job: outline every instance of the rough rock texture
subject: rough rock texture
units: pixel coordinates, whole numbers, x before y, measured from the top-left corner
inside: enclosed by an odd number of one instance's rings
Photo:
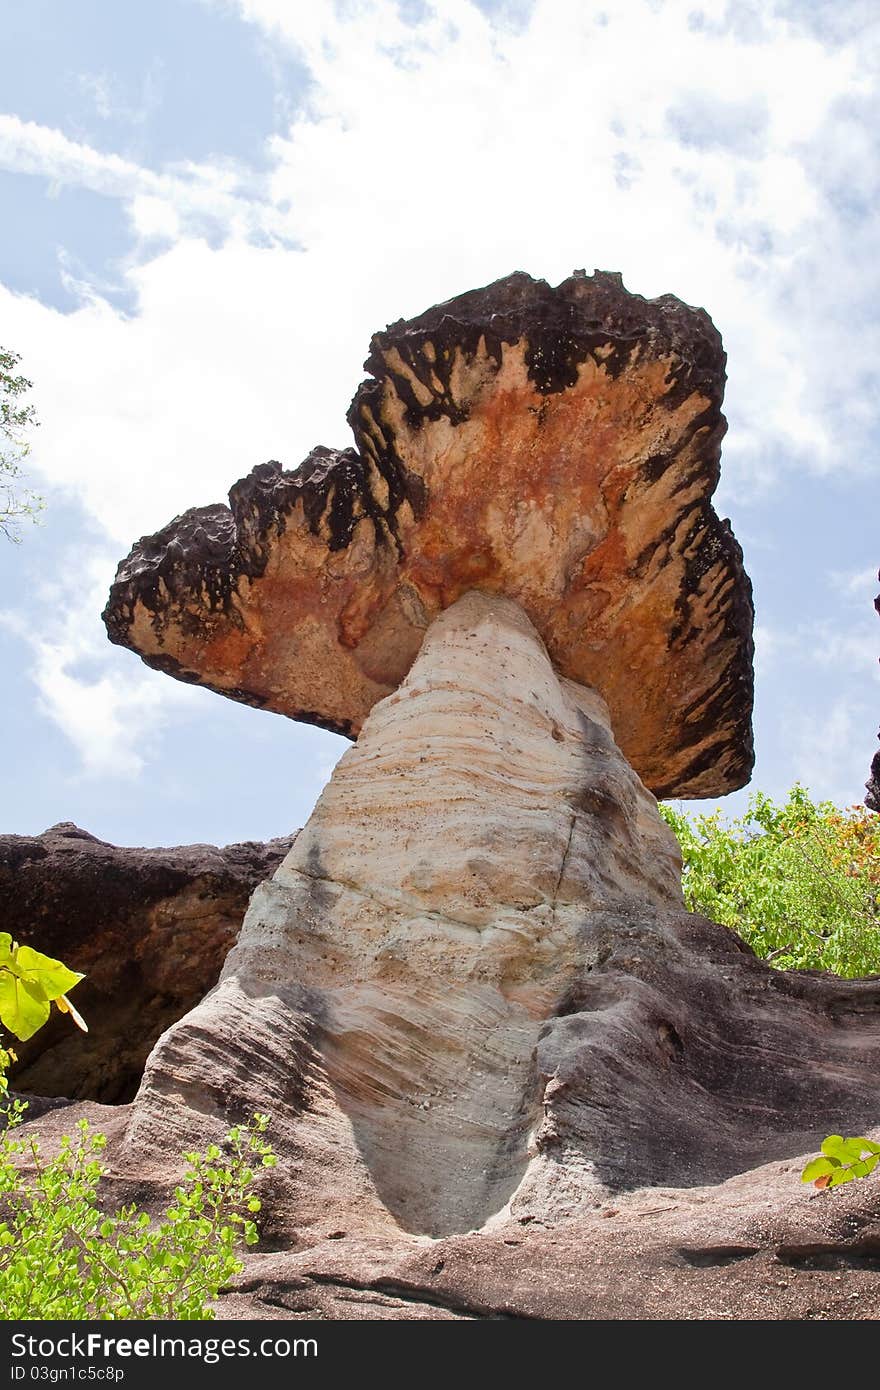
[[[867,792],[864,803],[871,809],[880,813],[880,749],[875,754],[873,759],[868,783],[866,784]],[[880,614],[880,594],[875,600],[875,607]]]
[[[219,1307],[219,1317],[383,1319],[804,1319],[833,1320],[876,1319],[880,1310],[880,1195],[872,1187],[855,1185],[820,1195],[798,1185],[800,1160],[769,1164],[714,1187],[641,1189],[605,1199],[562,1221],[516,1224],[430,1242],[365,1236],[355,1231],[333,1231],[328,1221],[318,1243],[302,1251],[257,1254]]]
[[[717,1184],[693,1186],[684,1174],[677,1185],[594,1192],[567,1213],[504,1215],[482,1229],[434,1239],[408,1234],[378,1219],[371,1190],[357,1186],[363,1180],[316,1069],[309,1090],[309,1118],[300,1116],[297,1146],[282,1150],[295,1179],[261,1181],[263,1238],[232,1289],[218,1301],[219,1319],[657,1319],[785,1319],[830,1320],[877,1319],[880,1308],[880,1189],[871,1180],[821,1194],[798,1183],[800,1169],[817,1142]],[[88,1106],[52,1111],[33,1125],[49,1150],[82,1112],[110,1137],[107,1201],[116,1204],[135,1199],[158,1208],[162,1194],[182,1173],[173,1155],[174,1125],[169,1128],[166,1154],[152,1161],[124,1136],[134,1120],[133,1107]],[[858,1046],[858,1007],[871,1004],[851,997],[844,1026],[852,1046]],[[209,1112],[194,1133],[201,1142],[220,1133],[220,1120]],[[255,1077],[241,1104],[260,1099]],[[880,1128],[867,1130],[878,1141]]]
[[[880,750],[877,751],[872,761],[869,780],[866,786],[867,792],[865,803],[870,809],[880,812]]]
[[[355,736],[368,713],[407,673],[432,619],[470,588],[508,595],[524,607],[563,676],[598,690],[610,709],[617,742],[644,782],[658,795],[711,796],[744,785],[752,766],[751,596],[738,545],[709,502],[718,480],[725,356],[710,318],[667,295],[652,302],[626,292],[618,275],[578,273],[555,289],[518,273],[375,334],[366,366],[373,376],[358,389],[349,413],[357,449],[315,449],[294,473],[266,463],[231,489],[230,504],[192,510],[138,544],[120,567],[104,617],[111,640],[132,648],[154,667],[230,696]]]
[[[146,1057],[161,1032],[199,1001],[216,983],[223,961],[235,940],[253,888],[276,868],[291,845],[291,838],[219,848],[203,845],[161,849],[118,848],[69,823],[62,823],[35,837],[9,835],[0,837],[0,921],[16,940],[58,957],[88,976],[77,987],[74,1000],[91,1027],[86,1038],[58,1014],[29,1043],[15,1043],[20,1062],[13,1074],[16,1088],[46,1096],[64,1096],[111,1101],[130,1100],[140,1080]]]
[[[274,1241],[314,1240],[312,1227],[443,1236],[471,1229],[570,1219],[620,1188],[718,1183],[747,1168],[807,1150],[837,1125],[859,1132],[877,1121],[876,1073],[880,1062],[880,983],[775,973],[723,928],[683,911],[676,843],[610,736],[601,698],[556,675],[535,630],[511,601],[470,593],[436,621],[402,687],[374,710],[274,878],[257,890],[217,989],[157,1042],[124,1133],[124,1168],[149,1177],[166,1171],[171,1133],[188,1146],[256,1107],[274,1115],[274,1139],[283,1155],[267,1210],[268,1233]]]

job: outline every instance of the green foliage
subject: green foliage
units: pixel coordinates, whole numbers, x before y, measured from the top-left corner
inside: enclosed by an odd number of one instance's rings
[[[6,1115],[8,1107],[4,1103],[8,1090],[8,1081],[7,1072],[11,1064],[17,1060],[17,1055],[13,1050],[0,1046],[0,1120]]]
[[[84,977],[81,973],[72,971],[58,961],[26,946],[18,946],[8,933],[0,933],[0,1022],[19,1039],[27,1040],[47,1021],[53,1001],[61,1012],[68,1013],[80,1029],[88,1032],[87,1025],[65,995]],[[10,1108],[4,1103],[8,1092],[7,1070],[17,1058],[14,1050],[0,1045],[0,1120],[19,1116],[24,1107],[18,1103]]]
[[[808,1162],[801,1175],[801,1182],[810,1183],[820,1189],[834,1187],[858,1178],[867,1177],[876,1167],[880,1158],[880,1145],[864,1137],[845,1137],[838,1135],[830,1135],[823,1141],[821,1155]]]
[[[107,1141],[80,1119],[75,1138],[63,1137],[58,1154],[45,1158],[35,1138],[21,1138],[17,1132],[27,1107],[20,1100],[9,1101],[6,1071],[16,1054],[0,1045],[0,1172],[0,1317],[4,1319],[211,1319],[210,1303],[224,1284],[241,1269],[240,1248],[258,1241],[254,1217],[261,1205],[251,1190],[256,1167],[272,1167],[277,1160],[263,1136],[269,1119],[257,1113],[248,1127],[232,1127],[220,1146],[212,1144],[203,1154],[185,1152],[186,1172],[159,1224],[153,1225],[149,1215],[132,1204],[110,1215],[99,1206],[99,1186],[103,1173],[99,1156]],[[84,976],[28,946],[18,946],[8,933],[0,933],[0,1021],[20,1039],[30,1038],[47,1020],[53,1003],[86,1029],[66,995]]]
[[[33,384],[24,376],[14,374],[20,359],[19,355],[6,349],[0,348],[0,531],[16,544],[21,539],[19,525],[22,518],[35,519],[44,504],[41,498],[21,486],[22,470],[20,464],[30,450],[25,438],[25,430],[38,424],[33,405],[21,405],[21,398]]]
[[[724,823],[720,811],[691,818],[664,804],[660,812],[675,833],[682,849],[684,894],[688,908],[734,929],[760,956],[779,968],[824,969],[849,978],[880,972],[880,817],[856,805],[843,811],[828,802],[813,802],[806,790],[797,784],[780,805],[759,792],[752,796],[745,817]]]
[[[232,1127],[221,1145],[184,1155],[188,1168],[159,1224],[152,1225],[148,1214],[131,1205],[109,1215],[98,1206],[98,1186],[103,1172],[99,1156],[107,1140],[80,1120],[76,1138],[64,1138],[57,1156],[45,1158],[35,1140],[16,1137],[22,1106],[13,1106],[9,1126],[0,1138],[0,1263],[0,1317],[4,1319],[122,1319],[137,1318],[212,1319],[210,1303],[228,1280],[242,1269],[239,1249],[258,1240],[254,1217],[261,1203],[250,1191],[256,1167],[271,1167],[277,1160],[263,1137],[269,1119],[258,1113],[248,1127]]]
[[[48,1019],[53,1001],[62,1012],[68,1013],[83,1031],[87,1031],[86,1026],[67,998],[67,993],[83,978],[82,974],[69,969],[60,962],[27,946],[20,946],[13,941],[9,933],[0,932],[0,1022],[22,1041],[29,1039]]]

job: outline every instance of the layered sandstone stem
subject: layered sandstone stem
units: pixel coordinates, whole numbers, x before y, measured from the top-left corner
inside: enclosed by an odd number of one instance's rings
[[[677,847],[642,785],[615,745],[603,701],[588,689],[557,677],[540,637],[513,601],[471,591],[434,622],[406,681],[370,713],[356,746],[343,757],[303,831],[273,879],[258,889],[222,978],[249,982],[295,981],[309,992],[326,1071],[384,1204],[406,1229],[436,1234],[478,1226],[508,1200],[524,1173],[543,1094],[534,1063],[538,1036],[583,967],[582,920],[595,911],[681,906]]]

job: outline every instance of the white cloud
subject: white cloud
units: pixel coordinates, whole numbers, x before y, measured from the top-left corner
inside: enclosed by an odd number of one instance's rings
[[[878,636],[873,622],[867,616],[865,621],[848,629],[842,628],[837,622],[826,621],[801,629],[803,643],[814,663],[832,669],[841,674],[847,671],[873,679],[880,683],[880,672],[877,668]]]
[[[101,119],[107,120],[121,109],[115,97],[113,79],[105,72],[99,73],[80,73],[77,79],[77,84],[82,91],[91,97],[96,111]]]
[[[280,256],[240,241],[212,251],[203,241],[187,240],[134,273],[140,312],[132,319],[116,313],[97,296],[69,315],[0,289],[0,317],[34,384],[41,422],[27,466],[34,475],[80,501],[122,552],[140,535],[157,528],[188,506],[222,501],[231,483],[257,463],[274,456],[294,467],[314,443],[350,443],[344,414],[359,377],[374,306],[361,308],[367,293],[359,284],[311,283],[306,259]]]
[[[282,0],[238,0],[243,15],[298,49],[315,79],[311,102],[285,139],[275,139],[274,197],[290,202],[294,224],[315,268],[349,261],[356,218],[357,255],[386,289],[386,313],[415,313],[428,303],[517,267],[556,281],[577,265],[622,269],[629,288],[652,296],[672,289],[688,302],[706,305],[724,333],[730,357],[728,477],[741,486],[764,488],[777,476],[783,451],[816,469],[833,468],[866,421],[847,420],[842,439],[835,426],[850,392],[827,392],[829,374],[838,382],[840,360],[876,361],[876,327],[853,334],[853,318],[822,271],[824,260],[846,256],[850,242],[824,190],[831,161],[815,159],[837,136],[840,104],[869,89],[856,45],[831,47],[786,20],[762,17],[759,40],[721,24],[727,5],[704,5],[702,28],[690,3],[624,0],[603,12],[578,0],[539,0],[520,32],[501,30],[464,0],[437,6],[422,25],[407,24],[394,3],[290,6]],[[694,114],[693,131],[726,131],[725,149],[682,139],[673,116],[686,110]],[[857,273],[874,279],[873,259],[865,255]],[[791,311],[796,285],[812,297]]]
[[[344,410],[358,382],[371,330],[517,268],[556,282],[577,266],[621,269],[629,289],[649,296],[669,291],[710,309],[730,353],[725,492],[739,498],[773,487],[783,468],[869,470],[880,330],[863,306],[880,287],[880,272],[867,221],[880,170],[872,141],[877,98],[862,36],[840,34],[825,43],[819,30],[762,8],[732,21],[723,3],[620,1],[603,9],[574,0],[540,0],[515,24],[487,17],[466,0],[426,6],[418,23],[390,0],[238,1],[238,11],[274,45],[293,45],[310,71],[309,100],[284,136],[271,140],[271,170],[264,181],[231,164],[178,165],[157,173],[12,116],[0,117],[0,164],[120,199],[145,246],[165,238],[162,254],[144,250],[127,272],[138,309],[126,318],[93,291],[66,315],[0,288],[4,337],[23,353],[43,422],[30,463],[41,481],[79,500],[119,552],[185,507],[220,500],[232,481],[269,456],[293,467],[314,443],[348,444]],[[157,718],[160,702],[177,698],[170,680],[119,692],[110,673],[84,685],[74,671],[75,633],[39,656],[47,707],[96,764],[83,687],[112,729],[125,699]],[[852,665],[865,655],[861,636],[839,638],[836,657]],[[840,198],[840,179],[861,202],[855,211]]]
[[[810,668],[831,669],[840,677],[850,676],[863,682],[872,681],[879,683],[878,652],[880,648],[880,629],[870,606],[866,605],[848,616],[839,612],[834,618],[814,618],[784,630],[765,623],[757,623],[755,630],[755,668],[759,679],[784,664],[791,672],[799,666],[806,674]]]
[[[830,800],[840,805],[852,805],[861,801],[871,753],[865,732],[876,719],[876,712],[860,700],[842,696],[819,714],[799,708],[789,710],[783,734],[792,774],[788,784],[797,779],[817,797]]]
[[[723,5],[702,6],[697,24],[691,4],[623,0],[604,15],[576,0],[539,0],[523,29],[500,28],[466,0],[449,0],[414,24],[390,1],[291,6],[284,0],[239,0],[240,11],[275,41],[295,45],[313,77],[308,104],[285,136],[272,139],[274,166],[264,198],[249,199],[242,172],[211,164],[155,173],[14,117],[0,117],[0,162],[121,198],[142,237],[178,238],[167,252],[129,271],[138,299],[137,317],[127,322],[96,299],[61,324],[34,305],[5,307],[10,327],[38,339],[42,390],[74,356],[89,362],[89,380],[76,383],[88,439],[74,463],[42,439],[39,466],[63,485],[79,489],[92,513],[119,536],[159,522],[167,498],[198,502],[197,484],[210,475],[227,484],[254,459],[281,421],[285,436],[270,448],[291,463],[313,443],[305,424],[320,421],[330,443],[348,437],[339,409],[354,389],[371,329],[517,267],[558,281],[576,265],[621,268],[630,288],[649,295],[673,290],[689,302],[706,304],[724,332],[730,360],[727,478],[731,486],[771,486],[783,455],[819,468],[859,465],[858,444],[877,421],[869,396],[840,390],[836,410],[826,410],[826,385],[841,359],[874,362],[877,329],[849,312],[873,271],[867,257],[831,314],[831,290],[813,274],[834,226],[814,157],[828,142],[839,104],[867,88],[854,45],[829,48],[785,21],[763,16],[760,41],[719,29]],[[213,217],[227,239],[212,251],[192,234],[198,214]],[[249,246],[257,232],[283,233],[304,248]],[[156,505],[142,510],[137,477],[148,465]],[[692,136],[680,139],[682,112],[690,112]],[[243,421],[254,447],[237,448]],[[177,484],[188,474],[196,486],[185,496]]]
[[[31,677],[37,689],[39,708],[67,737],[79,755],[85,776],[135,778],[143,769],[162,726],[174,707],[187,707],[196,692],[185,685],[168,691],[161,676],[134,662],[121,674],[113,653],[109,653],[98,618],[115,567],[107,556],[71,554],[60,571],[77,576],[77,589],[60,580],[44,582],[37,595],[44,622],[35,627],[20,613],[0,610],[0,625],[20,638],[32,652]]]
[[[284,238],[284,223],[271,206],[242,184],[256,184],[255,179],[229,161],[219,164],[178,162],[160,174],[116,155],[70,139],[59,130],[7,114],[0,114],[0,167],[10,172],[44,176],[55,189],[70,184],[123,202],[128,208],[136,231],[144,236],[156,234],[157,205],[163,206],[186,227],[202,233],[212,231],[231,236],[265,235]]]
[[[161,103],[163,82],[162,77],[162,64],[153,60],[141,84],[138,102],[133,103],[128,99],[124,87],[114,75],[104,70],[97,72],[81,72],[77,78],[77,87],[91,99],[97,115],[104,121],[119,121],[136,126],[142,125],[147,118]]]
[[[846,598],[863,607],[867,611],[877,594],[879,578],[876,565],[847,571],[831,571],[829,577],[834,588]]]
[[[172,241],[178,238],[182,232],[180,216],[173,202],[150,193],[143,193],[134,195],[130,204],[130,214],[132,222],[140,236],[147,240],[156,239]]]

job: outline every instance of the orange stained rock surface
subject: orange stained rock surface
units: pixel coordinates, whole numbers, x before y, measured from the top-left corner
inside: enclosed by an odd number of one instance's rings
[[[364,463],[365,493],[353,503],[351,536],[342,547],[332,545],[333,485],[317,527],[299,499],[268,527],[268,559],[261,575],[237,574],[226,606],[211,604],[208,593],[166,603],[160,614],[135,601],[125,642],[155,665],[252,703],[356,736],[368,711],[404,679],[430,621],[470,588],[502,593],[517,601],[538,629],[560,674],[599,691],[610,707],[616,740],[647,786],[660,795],[715,796],[745,783],[750,769],[751,605],[736,543],[710,507],[724,425],[719,396],[674,390],[679,362],[653,340],[635,343],[621,369],[609,371],[601,348],[581,360],[572,386],[541,392],[530,375],[526,337],[492,351],[481,337],[475,347],[446,348],[444,366],[457,415],[425,408],[415,419],[407,385],[423,406],[440,349],[422,336],[408,362],[377,338],[387,369],[378,390],[356,397],[351,418]],[[387,525],[366,511],[370,503],[387,508],[388,487],[370,447],[389,438],[399,474],[419,482],[418,504],[404,499]]]

